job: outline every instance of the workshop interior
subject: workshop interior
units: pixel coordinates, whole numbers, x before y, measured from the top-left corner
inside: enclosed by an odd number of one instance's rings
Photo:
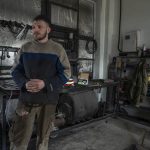
[[[45,15],[49,18],[52,30],[48,37],[61,44],[65,49],[71,65],[71,77],[60,92],[57,106],[53,132],[50,136],[49,143],[49,150],[150,150],[150,39],[150,20],[149,16],[150,12],[150,1],[146,0],[14,0],[1,0],[0,3],[0,123],[0,133],[0,150],[9,150],[9,144],[8,134],[18,101],[19,93],[19,89],[12,78],[11,71],[15,59],[21,46],[32,39],[32,19],[39,14]],[[28,150],[34,150],[32,145],[35,145],[36,129],[36,121]]]

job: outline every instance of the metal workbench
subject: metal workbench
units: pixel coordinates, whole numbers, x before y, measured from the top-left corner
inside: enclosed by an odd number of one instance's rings
[[[14,98],[18,98],[19,94],[19,89],[16,85],[14,81],[12,79],[6,80],[0,80],[0,90],[3,96],[2,97],[2,123],[1,121],[2,127],[2,150],[7,150],[7,142],[6,138],[7,140],[6,128],[7,124],[6,119],[5,112],[7,100],[13,99]],[[73,87],[66,87],[61,91],[61,95],[63,93],[74,92],[78,91],[91,90],[105,88],[113,86],[117,87],[119,85],[118,82],[103,82],[105,83],[92,84],[84,86],[78,85],[77,85]]]

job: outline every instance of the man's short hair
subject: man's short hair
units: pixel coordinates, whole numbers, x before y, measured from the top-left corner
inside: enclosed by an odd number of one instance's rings
[[[50,21],[48,17],[44,15],[40,15],[36,16],[33,20],[33,21],[37,21],[41,20],[45,22],[50,26]]]

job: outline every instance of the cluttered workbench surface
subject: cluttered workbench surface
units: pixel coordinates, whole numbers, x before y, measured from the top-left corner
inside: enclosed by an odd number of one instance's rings
[[[74,86],[64,86],[64,87],[61,92],[61,93],[68,92],[78,91],[82,90],[91,89],[97,89],[103,87],[113,86],[118,84],[118,82],[114,82],[113,80],[107,80],[100,79],[96,80],[91,80],[88,85],[84,85],[74,84]],[[16,91],[20,89],[18,87],[12,79],[6,79],[4,80],[0,80],[0,90],[3,91]]]

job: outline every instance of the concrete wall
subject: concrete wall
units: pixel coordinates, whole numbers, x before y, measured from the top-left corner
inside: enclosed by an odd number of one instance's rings
[[[142,46],[144,44],[148,47],[150,48],[150,15],[149,17],[150,11],[150,0],[122,0],[122,30],[121,28],[123,35],[126,31],[127,32],[135,30],[141,30],[141,34],[140,38],[141,40],[140,45]]]
[[[33,18],[37,15],[41,13],[41,0],[15,0],[15,4],[13,0],[0,0],[0,20],[15,21],[19,23],[23,23],[24,25],[29,24],[31,25],[32,21]],[[26,37],[27,38],[23,40],[19,40],[16,38],[16,34],[12,32],[11,33],[7,24],[4,28],[0,23],[0,46],[5,46],[20,47],[22,44],[31,39],[31,31],[29,31]],[[13,29],[18,28],[14,26]]]
[[[112,61],[112,57],[116,56],[118,55],[118,51],[117,47],[118,43],[118,34],[119,16],[119,0],[97,0],[97,5],[96,3],[97,8],[96,17],[96,39],[98,43],[98,48],[95,54],[94,74],[94,78],[96,79],[98,78],[103,79],[107,79],[108,70],[108,66],[111,61]],[[98,100],[106,100],[106,89],[102,89],[101,93],[98,94]]]
[[[112,59],[112,57],[117,56],[118,54],[117,44],[118,40],[118,32],[119,8],[119,0],[97,0],[97,9],[96,28],[96,37],[98,44],[98,49],[96,53],[95,54],[95,59],[94,74],[94,78],[102,78],[106,79],[107,77],[108,65]]]
[[[118,47],[117,49],[118,44],[118,40],[119,20],[119,6],[120,0],[97,0],[97,8],[96,29],[96,38],[98,42],[98,49],[95,55],[95,59],[94,76],[96,78],[107,78],[107,68],[109,63],[112,59],[113,56],[117,56],[118,54]],[[146,47],[150,48],[150,16],[149,18],[150,11],[149,7],[150,5],[150,1],[148,0],[122,0],[122,16],[121,29],[121,33],[123,34],[127,32],[138,30],[140,30],[140,46],[144,45],[145,43]]]

